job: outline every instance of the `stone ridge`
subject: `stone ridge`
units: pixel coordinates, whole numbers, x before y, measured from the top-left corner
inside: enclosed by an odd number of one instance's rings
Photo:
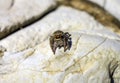
[[[11,7],[4,11],[1,10],[0,13],[0,39],[1,39],[7,36],[13,32],[14,32],[19,29],[22,28],[27,25],[30,24],[41,17],[47,12],[50,11],[56,7],[56,2],[53,0],[33,0],[35,1],[31,0],[12,0],[13,5],[12,3],[11,6]],[[5,7],[9,5],[6,3],[4,3]]]
[[[54,83],[99,83],[112,83],[113,80],[116,83],[120,83],[120,71],[119,73],[120,68],[119,63],[120,65],[120,37],[114,33],[110,31],[104,26],[99,23],[92,17],[90,15],[83,11],[79,11],[73,8],[64,6],[60,6],[56,11],[52,12],[41,20],[36,23],[21,30],[1,41],[0,42],[1,45],[5,47],[8,51],[3,53],[5,54],[0,58],[0,83]],[[56,50],[56,54],[54,55],[50,47],[49,42],[49,38],[52,33],[58,29],[69,32],[72,36],[72,45],[71,49],[64,52],[64,48],[58,49]]]

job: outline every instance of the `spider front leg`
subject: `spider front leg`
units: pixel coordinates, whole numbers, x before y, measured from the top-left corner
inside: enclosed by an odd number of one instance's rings
[[[67,39],[64,38],[64,53],[67,49]]]
[[[54,48],[52,48],[54,55],[58,46],[56,42],[54,42],[53,47]]]
[[[54,40],[54,37],[52,36],[50,36],[50,46],[54,54],[55,54],[55,52],[57,48],[57,44]]]

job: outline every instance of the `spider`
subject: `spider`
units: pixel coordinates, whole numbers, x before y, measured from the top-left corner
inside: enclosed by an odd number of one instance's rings
[[[50,39],[50,46],[54,54],[55,54],[56,49],[58,48],[61,49],[59,48],[64,47],[64,52],[66,52],[66,50],[70,50],[72,44],[71,37],[70,36],[72,35],[67,32],[63,33],[65,32],[58,30],[54,32],[52,36],[51,35],[49,41]]]

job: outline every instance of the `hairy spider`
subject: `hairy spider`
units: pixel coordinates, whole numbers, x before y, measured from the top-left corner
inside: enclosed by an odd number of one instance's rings
[[[54,32],[52,36],[50,36],[50,45],[53,52],[55,55],[55,52],[58,46],[59,50],[61,47],[64,47],[64,53],[67,49],[70,50],[72,44],[71,37],[70,36],[72,35],[67,32],[63,33],[65,32],[58,30]]]

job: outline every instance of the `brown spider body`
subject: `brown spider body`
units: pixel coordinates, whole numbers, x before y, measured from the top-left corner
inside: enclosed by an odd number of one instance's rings
[[[58,30],[54,32],[52,36],[50,36],[50,45],[53,52],[55,55],[55,52],[58,46],[59,50],[61,47],[64,47],[64,53],[67,49],[70,50],[72,42],[71,41],[71,36],[70,38],[71,35],[67,32],[65,32],[65,33],[59,30]]]

